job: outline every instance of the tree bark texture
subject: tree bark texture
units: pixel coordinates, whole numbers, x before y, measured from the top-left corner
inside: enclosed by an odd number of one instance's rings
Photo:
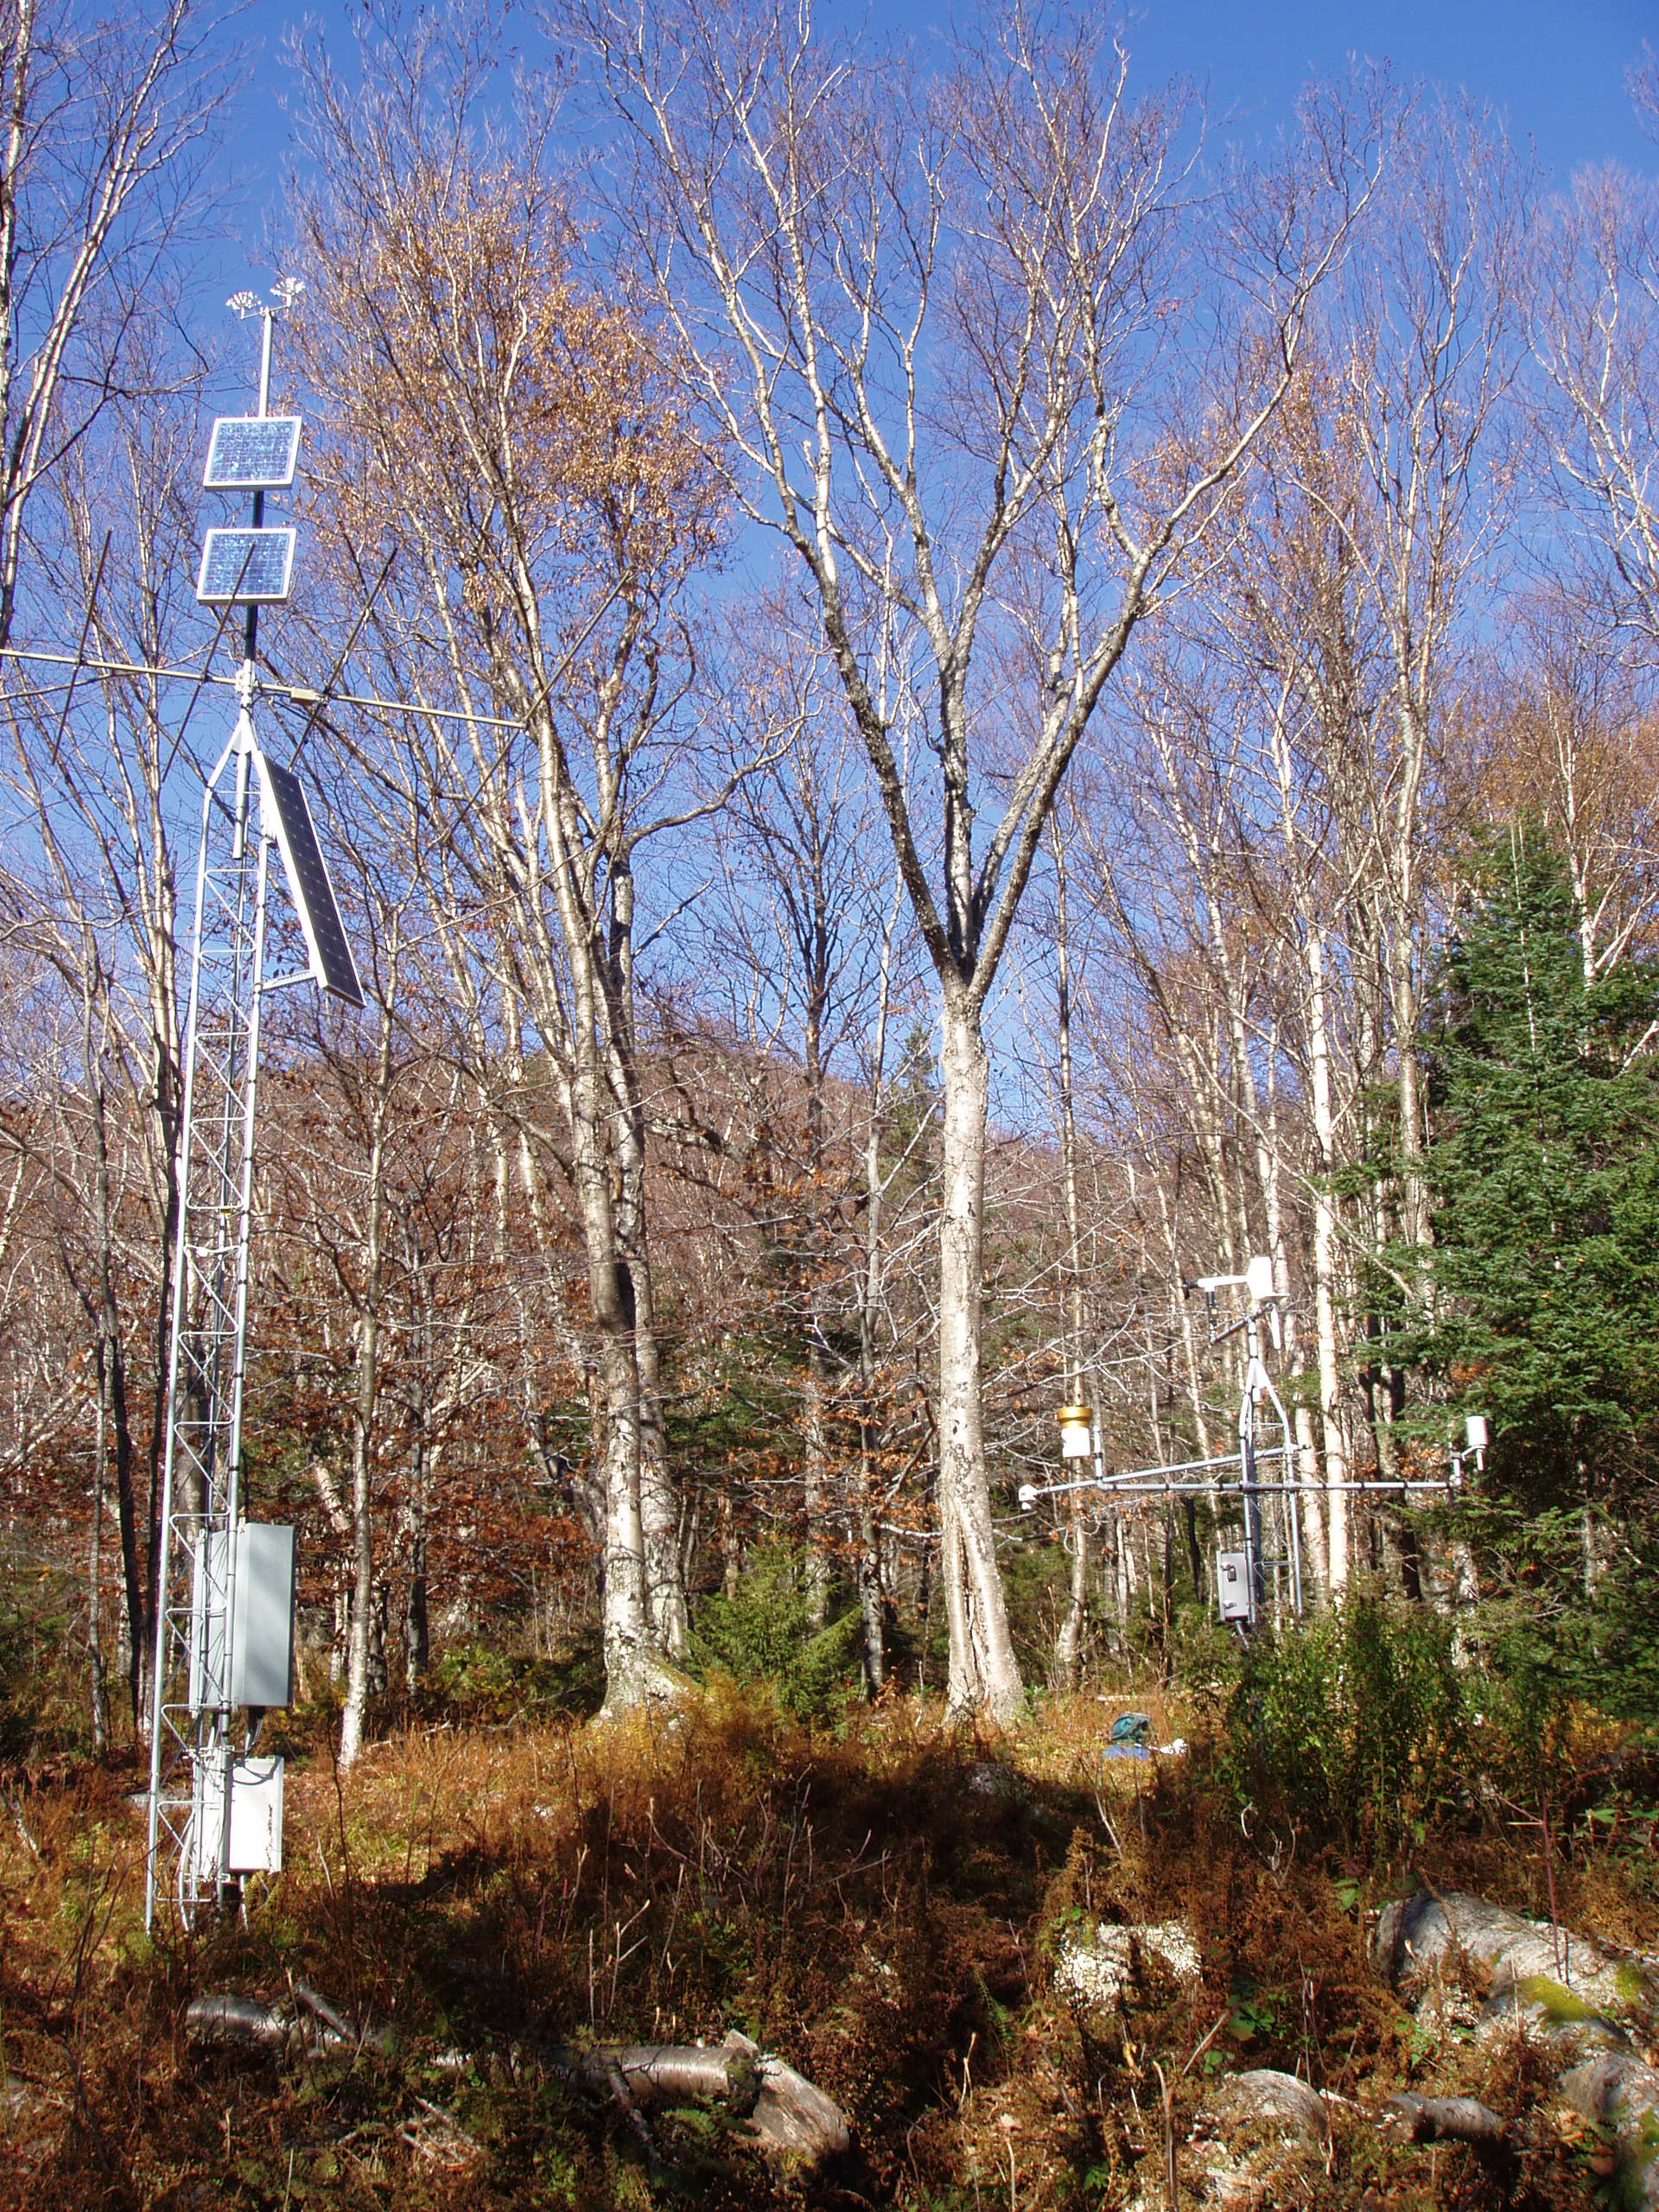
[[[953,1711],[968,1712],[983,1706],[1002,1722],[1013,1720],[1023,1705],[1023,1686],[1010,1635],[1001,1580],[997,1567],[982,1424],[982,1368],[984,1176],[988,1067],[977,1007],[961,993],[947,991],[944,999],[941,1066],[944,1092],[940,1240],[939,1369],[939,1491],[944,1592],[950,1635],[947,1700]]]

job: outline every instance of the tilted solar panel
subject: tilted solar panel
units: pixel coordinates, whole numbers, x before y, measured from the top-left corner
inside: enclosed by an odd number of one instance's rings
[[[264,789],[270,798],[277,841],[311,959],[312,971],[325,989],[354,1007],[362,1007],[364,996],[302,784],[295,773],[262,754],[258,756]]]

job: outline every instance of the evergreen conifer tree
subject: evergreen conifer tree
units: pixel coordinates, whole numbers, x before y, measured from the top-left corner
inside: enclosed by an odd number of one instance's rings
[[[1659,1423],[1659,1058],[1651,1048],[1659,1005],[1659,974],[1645,961],[1630,961],[1586,984],[1579,913],[1566,866],[1535,830],[1520,826],[1485,857],[1472,910],[1446,954],[1431,1065],[1432,1322],[1421,1351],[1461,1401],[1488,1413],[1502,1485],[1535,1510],[1616,1496],[1630,1476],[1649,1472]]]
[[[1659,967],[1636,957],[1587,980],[1579,910],[1566,866],[1535,825],[1518,824],[1482,856],[1469,913],[1446,949],[1430,1037],[1432,1248],[1421,1257],[1427,1280],[1414,1353],[1456,1410],[1483,1410],[1490,1421],[1493,1452],[1467,1522],[1511,1587],[1534,1594],[1533,1628],[1568,1664],[1547,1669],[1562,1690],[1569,1677],[1605,1700],[1616,1672],[1630,1692],[1659,1666],[1649,1553],[1659,1528]]]

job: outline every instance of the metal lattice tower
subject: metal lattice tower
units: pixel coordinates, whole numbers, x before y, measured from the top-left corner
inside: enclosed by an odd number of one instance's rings
[[[215,423],[204,485],[253,492],[251,527],[208,531],[197,590],[203,603],[246,608],[235,730],[209,777],[203,802],[187,1025],[154,1663],[145,1912],[149,1927],[162,1898],[171,1896],[186,1922],[232,1888],[236,1866],[270,1863],[234,1855],[238,1794],[256,1778],[232,1738],[237,1708],[287,1701],[287,1659],[276,1665],[256,1633],[264,1536],[289,1535],[285,1613],[292,1637],[292,1533],[251,1529],[238,1518],[261,1007],[267,993],[308,981],[360,1007],[363,995],[299,777],[263,755],[254,729],[257,607],[287,597],[295,530],[264,527],[265,492],[292,484],[301,423],[269,415],[272,324],[279,310],[239,293],[231,307],[263,318],[257,412]],[[305,965],[289,974],[267,976],[267,918],[274,846],[307,954]],[[249,1567],[248,1635],[238,1633],[238,1568]],[[297,285],[291,280],[276,288],[282,311],[291,307]]]
[[[160,1895],[170,1890],[187,1921],[201,1902],[217,1900],[227,1866],[232,1745],[232,1648],[238,1492],[245,1368],[254,1136],[270,834],[262,804],[257,838],[249,836],[256,751],[251,716],[252,663],[244,662],[237,728],[209,779],[204,800],[188,1023],[153,1701],[146,1916],[151,1922]]]

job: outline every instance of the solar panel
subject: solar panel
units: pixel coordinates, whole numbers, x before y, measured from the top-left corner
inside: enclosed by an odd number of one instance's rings
[[[296,532],[293,528],[213,528],[206,533],[196,593],[200,602],[209,605],[279,603],[286,600],[289,590]]]
[[[302,422],[299,416],[219,417],[213,423],[203,483],[206,488],[252,490],[286,488],[294,483]]]
[[[311,972],[324,988],[356,1007],[364,1005],[363,994],[302,786],[294,772],[257,754],[264,794],[269,798],[277,841],[310,957]]]

